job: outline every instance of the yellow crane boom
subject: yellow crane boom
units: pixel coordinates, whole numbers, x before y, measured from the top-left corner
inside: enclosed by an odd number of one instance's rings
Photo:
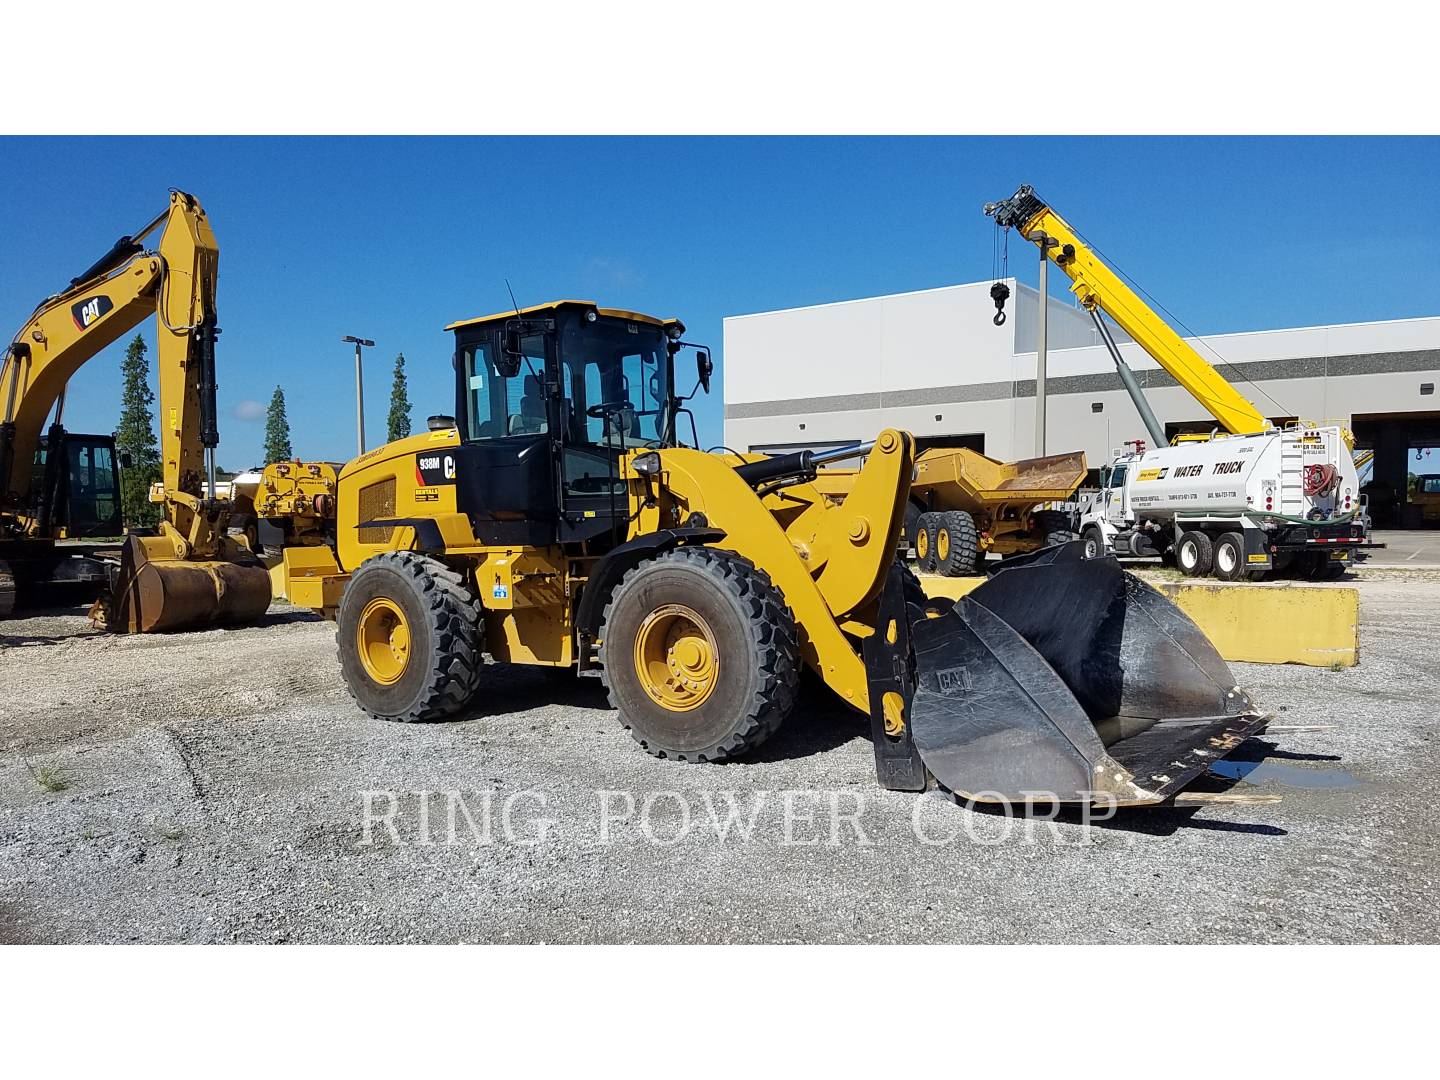
[[[1259,433],[1270,427],[1269,421],[1108,267],[1065,220],[1026,184],[1008,199],[987,205],[984,210],[1000,227],[1015,228],[1021,236],[1035,244],[1071,279],[1071,290],[1081,305],[1093,313],[1097,309],[1107,314],[1231,434]]]

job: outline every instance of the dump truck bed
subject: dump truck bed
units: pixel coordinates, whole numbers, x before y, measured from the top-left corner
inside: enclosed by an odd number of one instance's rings
[[[1071,498],[1085,477],[1087,470],[1084,453],[1077,452],[1005,463],[965,448],[938,448],[924,451],[917,457],[916,478],[911,490],[923,498],[933,494],[935,503],[950,509],[973,511],[996,504],[1063,501]]]

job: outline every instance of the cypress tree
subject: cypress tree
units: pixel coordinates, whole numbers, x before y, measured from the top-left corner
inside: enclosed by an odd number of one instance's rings
[[[267,410],[267,414],[264,451],[266,464],[290,460],[294,457],[290,439],[290,433],[283,390],[277,385]]]
[[[131,467],[122,469],[121,494],[123,519],[127,526],[148,527],[158,523],[161,513],[160,505],[149,501],[150,486],[161,479],[161,461],[151,408],[156,397],[149,384],[149,364],[146,358],[147,344],[138,332],[128,345],[122,363],[123,390],[120,419],[114,434],[117,453],[122,456],[128,455]]]
[[[387,443],[408,437],[411,433],[411,404],[408,397],[404,355],[401,353],[396,356],[387,424]]]

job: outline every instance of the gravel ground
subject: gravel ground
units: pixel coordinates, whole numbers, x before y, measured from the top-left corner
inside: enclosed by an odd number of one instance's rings
[[[127,638],[94,634],[78,610],[48,612],[0,625],[0,941],[87,942],[673,942],[889,941],[938,942],[1433,942],[1440,939],[1434,893],[1440,858],[1432,795],[1440,760],[1434,704],[1440,700],[1440,572],[1364,572],[1362,666],[1344,671],[1234,664],[1237,675],[1277,717],[1272,732],[1232,756],[1245,780],[1210,780],[1211,789],[1283,794],[1279,804],[1126,811],[1110,822],[1025,822],[877,788],[863,723],[816,692],[754,761],[691,767],[648,758],[619,726],[597,681],[495,666],[477,716],[441,725],[405,726],[373,722],[354,709],[339,681],[331,626],[292,609],[248,630]],[[715,824],[733,806],[739,817],[722,840]]]

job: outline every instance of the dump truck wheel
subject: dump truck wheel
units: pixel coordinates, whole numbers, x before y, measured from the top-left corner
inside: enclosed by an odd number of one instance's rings
[[[1048,510],[1035,512],[1031,517],[1032,531],[1042,538],[1043,546],[1052,546],[1076,539],[1076,534],[1072,526],[1071,516],[1063,511]]]
[[[978,530],[971,515],[963,511],[947,511],[939,515],[935,532],[934,554],[937,568],[941,574],[952,577],[973,574],[980,561]]]
[[[938,514],[926,512],[919,516],[914,540],[917,566],[921,572],[932,573],[936,571],[935,544]]]
[[[767,574],[736,554],[703,547],[682,547],[640,564],[625,575],[604,611],[600,651],[602,675],[611,703],[634,738],[652,755],[690,762],[720,761],[753,750],[775,732],[794,704],[801,670],[797,631],[793,614]]]
[[[460,711],[474,696],[483,662],[480,608],[461,574],[435,559],[413,552],[386,552],[363,562],[344,589],[337,616],[337,643],[343,678],[355,702],[373,718],[400,722],[421,722],[445,719]]]
[[[1233,581],[1246,579],[1248,568],[1245,561],[1245,543],[1242,535],[1235,532],[1228,532],[1221,535],[1214,545],[1212,554],[1214,576],[1221,581]]]
[[[1096,526],[1089,526],[1084,532],[1082,538],[1085,544],[1083,554],[1086,559],[1101,557],[1105,554],[1105,545],[1102,533]]]
[[[1213,544],[1208,534],[1193,529],[1182,534],[1176,550],[1176,560],[1178,568],[1188,576],[1197,577],[1207,576],[1210,572],[1213,564]]]

